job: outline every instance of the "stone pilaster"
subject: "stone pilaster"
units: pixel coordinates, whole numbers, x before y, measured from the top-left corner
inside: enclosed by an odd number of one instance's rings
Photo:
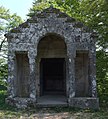
[[[30,73],[30,82],[29,80],[30,84],[30,98],[34,99],[35,101],[36,99],[36,67],[35,56],[36,58],[35,54],[33,54],[30,50],[28,54],[29,59]]]
[[[69,90],[68,94],[69,94],[68,102],[70,103],[72,98],[75,97],[75,65],[74,67],[75,63],[75,60],[74,62],[75,56],[75,52],[76,54],[75,47],[76,46],[69,44],[67,50],[68,55],[67,53],[68,57],[68,65],[69,73],[68,71],[69,75],[68,73],[69,80],[68,78],[68,86],[69,84],[68,88],[69,86],[68,92]]]
[[[89,53],[89,74],[91,85],[91,96],[93,97],[97,97],[97,93],[96,84],[96,54],[95,47],[92,43],[91,46]]]
[[[8,51],[8,94],[9,96],[7,97],[12,98],[16,96],[16,92],[15,94],[16,90],[15,86],[16,88],[15,83],[15,77],[16,79],[15,74],[15,53],[12,51]]]

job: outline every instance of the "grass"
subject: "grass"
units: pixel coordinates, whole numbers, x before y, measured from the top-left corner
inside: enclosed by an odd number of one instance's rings
[[[6,93],[6,91],[4,90],[0,90],[0,119],[108,119],[108,105],[102,104],[100,105],[100,109],[96,111],[97,110],[84,110],[76,108],[64,107],[66,108],[61,107],[45,108],[31,108],[24,110],[18,109],[14,107],[10,106],[5,103]]]

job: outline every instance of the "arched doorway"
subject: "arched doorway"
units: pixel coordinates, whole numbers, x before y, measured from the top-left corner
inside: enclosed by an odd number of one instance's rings
[[[66,49],[66,45],[63,38],[59,35],[55,34],[48,34],[41,38],[41,39],[38,44],[37,51],[38,51],[37,58],[38,71],[38,75],[39,79],[38,80],[40,88],[39,89],[40,96],[45,95],[53,95],[55,94],[66,95],[66,63],[65,61],[67,52]]]

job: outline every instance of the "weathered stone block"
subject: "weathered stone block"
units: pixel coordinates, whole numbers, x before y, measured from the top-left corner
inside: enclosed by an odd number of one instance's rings
[[[98,98],[86,97],[77,97],[79,98],[73,97],[75,98],[72,98],[69,104],[69,106],[74,107],[85,109],[99,109],[99,99]]]

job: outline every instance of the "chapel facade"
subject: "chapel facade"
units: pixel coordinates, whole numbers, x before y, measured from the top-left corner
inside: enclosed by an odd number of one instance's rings
[[[86,108],[90,108],[97,109],[99,108],[99,104],[97,96],[96,81],[96,49],[95,47],[96,37],[95,33],[81,23],[70,17],[66,14],[62,12],[58,9],[50,7],[35,15],[24,23],[13,29],[7,34],[5,35],[8,40],[8,72],[9,70],[8,77],[8,97],[6,100],[10,105],[14,105],[19,108],[25,108],[31,105],[39,106],[40,105],[50,106],[53,105],[53,102],[49,104],[43,100],[44,102],[40,104],[41,97],[48,96],[52,96],[55,100],[56,96],[61,97],[61,102],[56,104],[75,107]],[[62,101],[62,96],[65,97],[64,104]]]

